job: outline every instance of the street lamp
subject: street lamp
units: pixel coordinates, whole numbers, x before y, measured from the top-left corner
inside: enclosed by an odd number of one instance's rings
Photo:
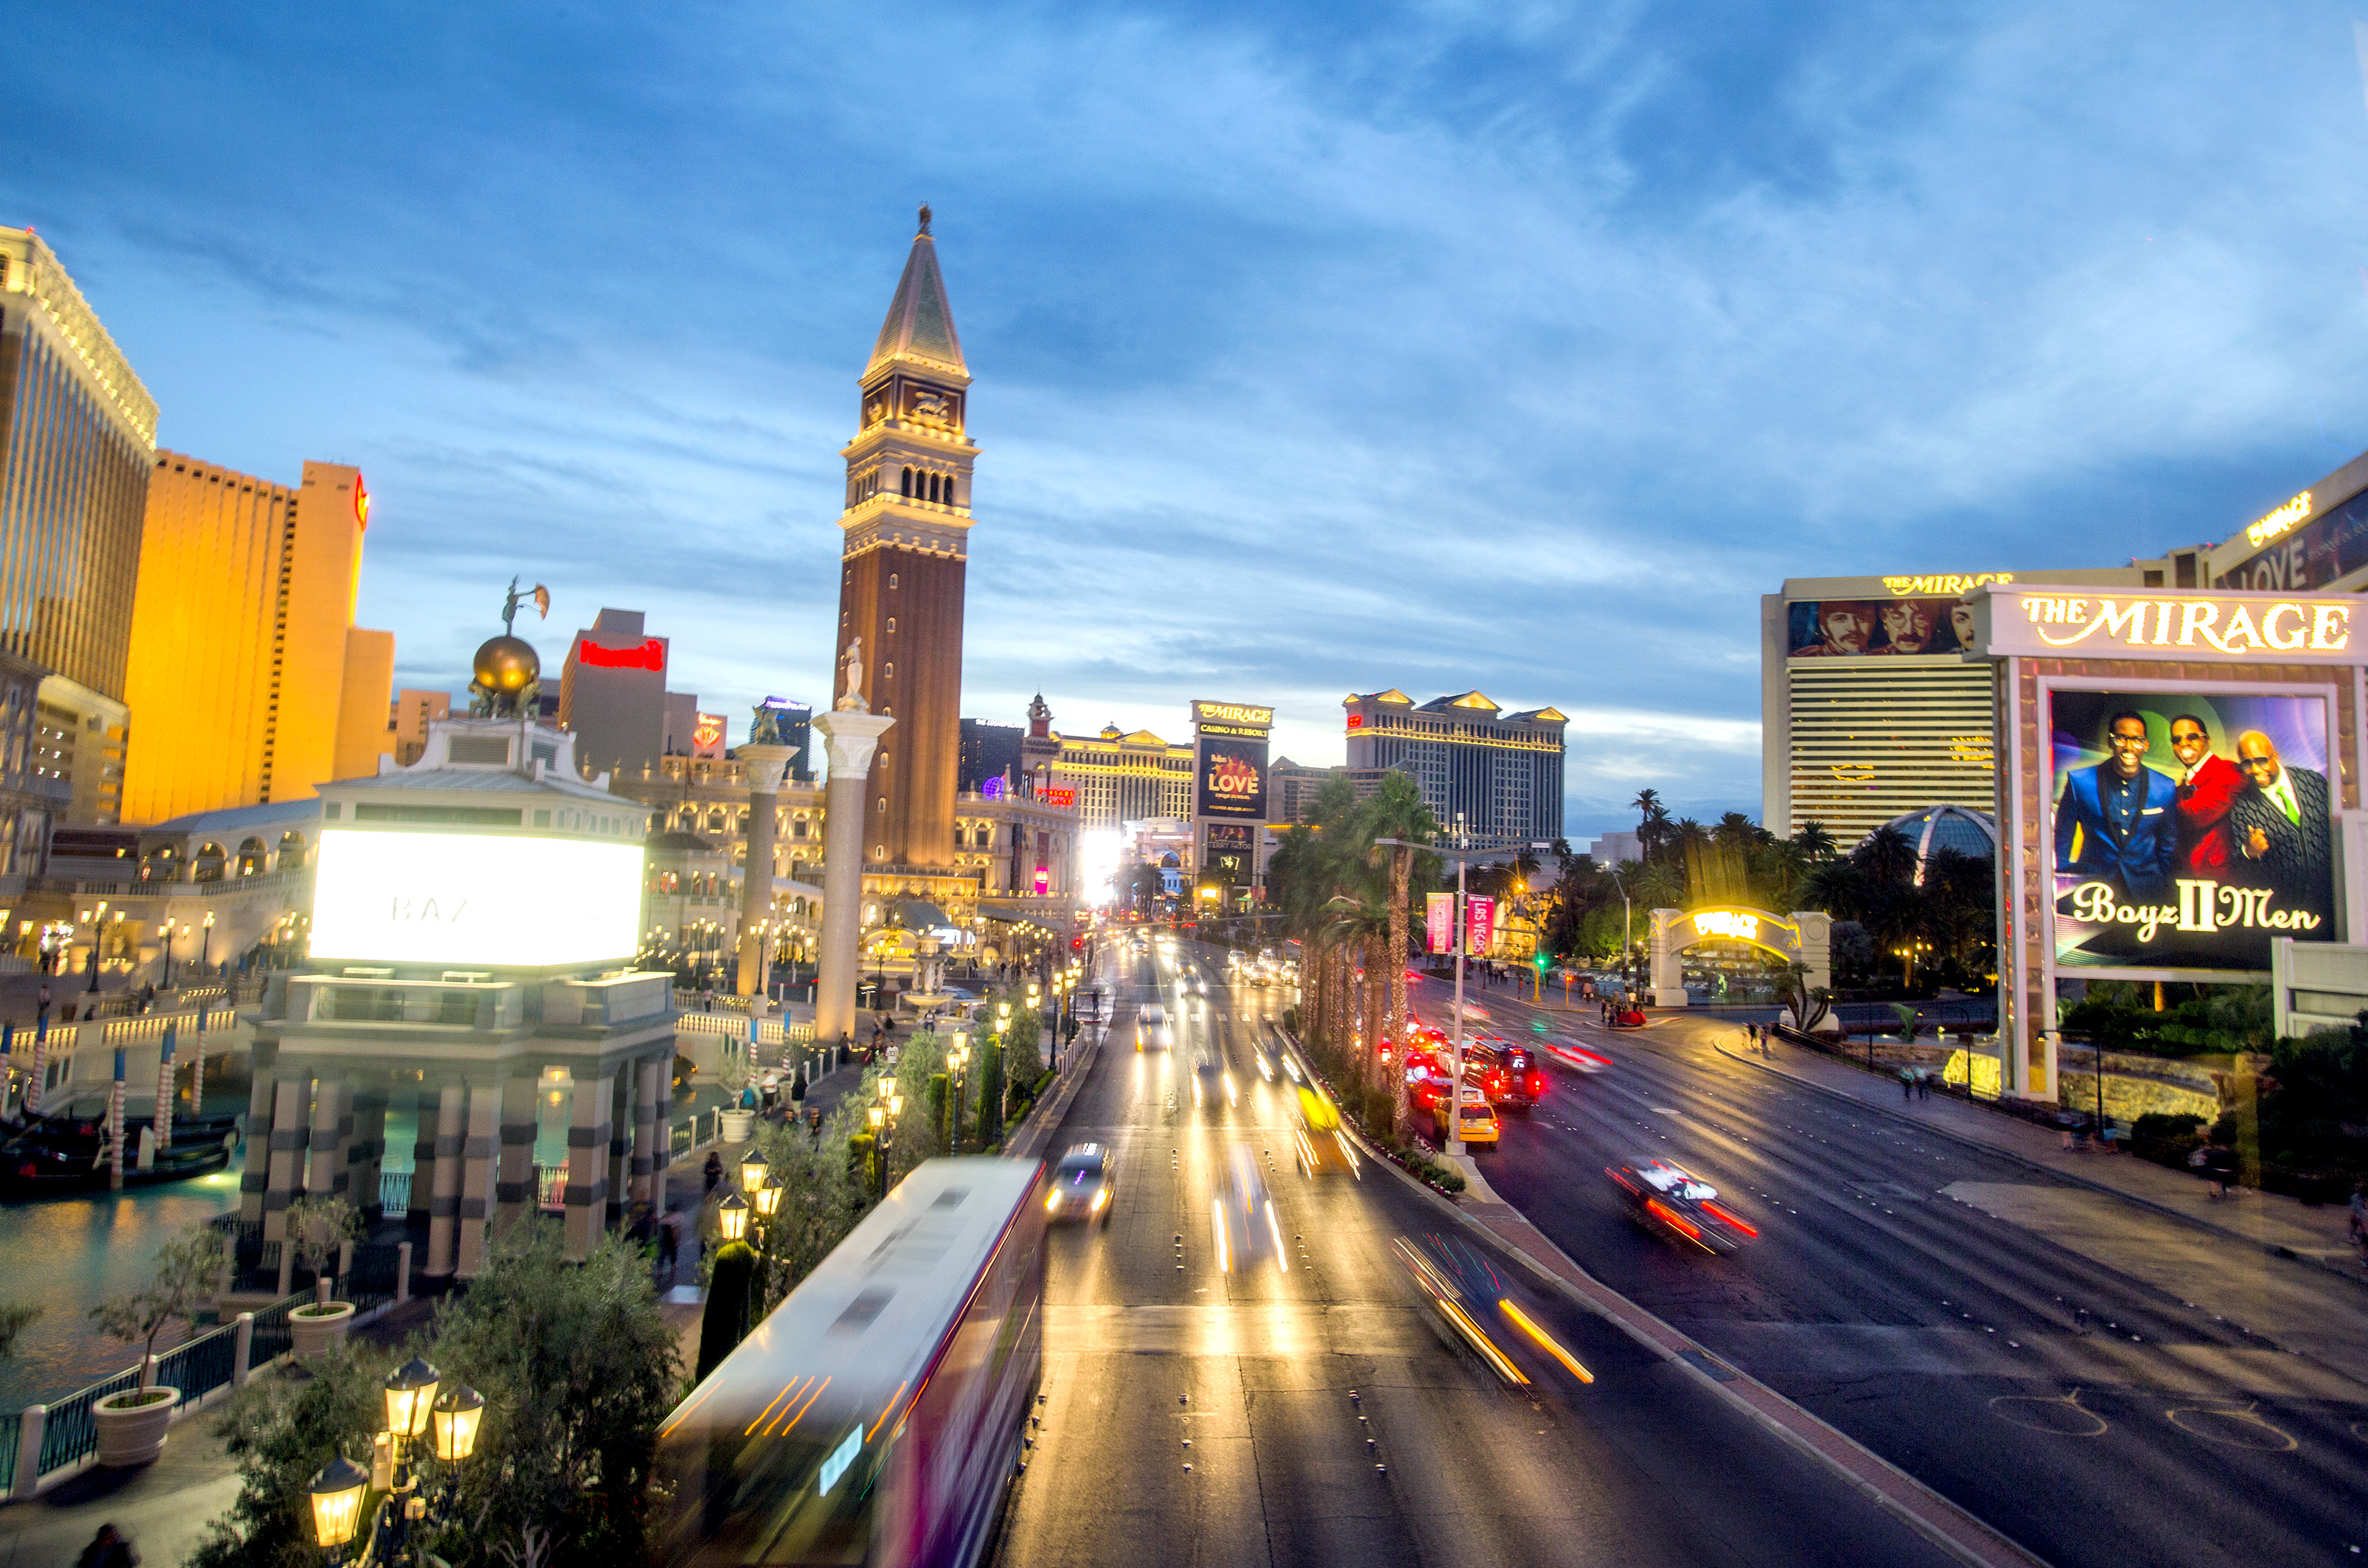
[[[436,1398],[432,1409],[433,1448],[439,1461],[452,1465],[472,1457],[485,1403],[482,1395],[464,1384],[457,1384]]]
[[[729,1193],[718,1207],[718,1217],[722,1238],[728,1244],[741,1241],[748,1225],[750,1208],[738,1193]]]
[[[159,925],[160,944],[163,949],[163,989],[169,990],[171,986],[171,966],[172,962],[171,943],[173,922],[168,918]]]
[[[968,1035],[958,1030],[952,1037],[952,1044],[947,1053],[946,1059],[952,1089],[952,1113],[950,1130],[951,1152],[959,1153],[962,1142],[962,1093],[969,1058]]]
[[[216,917],[214,912],[209,911],[203,917],[203,947],[201,951],[200,969],[202,974],[210,961],[210,950],[211,932],[214,926]]]
[[[341,1455],[315,1474],[309,1490],[316,1541],[335,1563],[344,1561],[344,1551],[357,1532],[362,1501],[370,1482],[369,1472]]]
[[[768,1173],[768,1163],[760,1149],[752,1143],[751,1148],[740,1164],[740,1183],[742,1191],[753,1196],[765,1182]]]

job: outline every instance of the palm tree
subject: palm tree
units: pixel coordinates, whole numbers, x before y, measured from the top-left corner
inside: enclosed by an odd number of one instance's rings
[[[1378,1085],[1381,1068],[1379,1043],[1383,1038],[1383,999],[1389,991],[1381,969],[1391,926],[1384,878],[1373,874],[1360,880],[1364,885],[1344,890],[1328,902],[1330,915],[1326,933],[1341,956],[1344,978],[1349,966],[1349,954],[1362,957],[1365,968],[1360,1024],[1363,1051],[1358,1064],[1362,1076]]]
[[[1871,879],[1884,884],[1906,883],[1914,878],[1920,865],[1917,846],[1895,826],[1887,824],[1876,829],[1853,851],[1850,858],[1860,862]]]
[[[1838,841],[1820,821],[1807,818],[1794,833],[1790,842],[1798,848],[1804,858],[1812,862],[1821,861],[1832,857],[1838,850]]]
[[[1417,852],[1400,845],[1390,852],[1388,902],[1390,969],[1387,1038],[1401,1041],[1407,1036],[1407,999],[1405,966],[1408,952],[1411,883]],[[1371,838],[1394,838],[1414,844],[1434,839],[1439,827],[1412,778],[1395,768],[1386,774],[1362,814]],[[1403,1074],[1396,1074],[1397,1096],[1404,1096]],[[1435,858],[1422,857],[1436,866]]]

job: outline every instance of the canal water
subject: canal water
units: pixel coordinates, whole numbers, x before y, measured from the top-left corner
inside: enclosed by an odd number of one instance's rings
[[[138,1290],[163,1241],[187,1228],[236,1210],[245,1148],[223,1171],[181,1182],[110,1193],[0,1204],[0,1300],[41,1307],[41,1317],[17,1339],[17,1358],[0,1366],[0,1418],[31,1403],[47,1403],[136,1363],[138,1351],[100,1335],[88,1315],[91,1307],[108,1297]],[[557,1087],[541,1095],[534,1161],[553,1167],[566,1159],[570,1096]],[[411,1171],[416,1130],[416,1106],[390,1105],[386,1119],[385,1172]],[[249,1102],[246,1084],[235,1079],[208,1085],[207,1109],[216,1115],[243,1111]],[[713,1087],[702,1085],[675,1105],[674,1125],[680,1127],[722,1097]],[[160,1352],[186,1333],[177,1324],[158,1337]]]

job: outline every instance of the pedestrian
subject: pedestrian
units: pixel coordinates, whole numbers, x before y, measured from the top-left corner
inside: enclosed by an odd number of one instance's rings
[[[675,1281],[679,1257],[679,1216],[672,1211],[658,1217],[655,1225],[658,1269],[669,1286]]]
[[[101,1525],[93,1539],[77,1559],[76,1568],[135,1568],[141,1559],[111,1522]]]
[[[712,1194],[721,1183],[723,1174],[723,1165],[718,1152],[711,1151],[703,1165],[704,1192]]]
[[[1916,1074],[1917,1078],[1918,1099],[1920,1101],[1929,1100],[1930,1093],[1930,1074],[1928,1069],[1918,1068]]]
[[[2204,1168],[2212,1187],[2211,1195],[2214,1199],[2228,1197],[2232,1179],[2237,1171],[2236,1151],[2215,1136],[2206,1144]]]
[[[2349,1233],[2351,1241],[2361,1253],[2363,1265],[2368,1265],[2368,1178],[2355,1181],[2350,1201]]]
[[[1914,1074],[1910,1068],[1904,1066],[1899,1070],[1899,1077],[1902,1085],[1904,1100],[1912,1099],[1914,1095]]]

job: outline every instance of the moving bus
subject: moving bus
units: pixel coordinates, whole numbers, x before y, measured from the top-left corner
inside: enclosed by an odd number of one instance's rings
[[[1043,1206],[1035,1200],[1037,1163],[977,1157],[928,1160],[916,1169],[669,1415],[659,1431],[654,1562],[683,1568],[863,1563],[895,1568],[969,1568],[981,1559],[1041,1378]]]

